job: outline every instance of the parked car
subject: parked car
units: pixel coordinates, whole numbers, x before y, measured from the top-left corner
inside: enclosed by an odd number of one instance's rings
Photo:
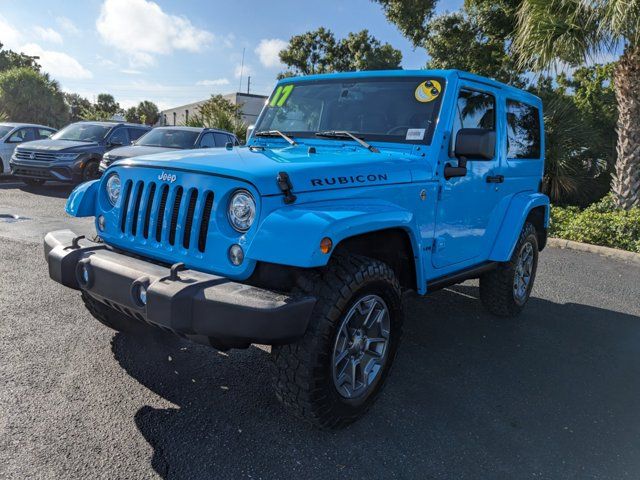
[[[511,318],[522,312],[532,292],[540,251],[546,246],[550,201],[540,190],[544,164],[542,100],[526,91],[462,71],[411,71],[393,70],[321,75],[281,79],[262,112],[246,147],[152,155],[114,163],[99,180],[78,186],[67,200],[67,212],[76,217],[94,217],[99,241],[90,241],[68,230],[47,233],[44,243],[50,277],[63,285],[78,290],[89,312],[100,322],[118,331],[145,331],[155,327],[219,349],[245,348],[254,343],[271,345],[277,396],[300,416],[321,428],[339,428],[363,416],[381,391],[399,347],[403,320],[403,290],[415,290],[419,296],[479,277],[479,298],[490,313]]]
[[[177,149],[214,148],[224,147],[229,143],[235,146],[240,145],[235,135],[223,130],[206,128],[174,126],[172,127],[158,127],[151,130],[135,141],[132,145],[114,149],[104,155],[100,165],[101,173],[116,160],[138,156],[169,151]]]
[[[10,162],[11,172],[29,185],[40,185],[48,180],[75,183],[96,179],[100,176],[99,165],[104,153],[116,147],[127,145],[149,131],[151,127],[143,125],[112,121],[104,122],[85,121],[70,124],[49,138],[25,143],[16,148]]]
[[[57,131],[50,127],[36,124],[20,123],[0,123],[0,175],[10,173],[10,167],[9,162],[17,145],[26,142],[34,140],[45,139]]]

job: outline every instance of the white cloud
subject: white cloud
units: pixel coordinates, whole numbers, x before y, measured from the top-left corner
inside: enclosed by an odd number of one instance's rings
[[[62,36],[58,32],[51,28],[47,28],[39,26],[35,26],[33,29],[34,33],[43,41],[51,43],[62,44],[63,42]]]
[[[227,85],[231,82],[226,78],[218,78],[220,79],[208,80],[201,80],[196,82],[196,85],[201,86],[220,86]]]
[[[154,64],[153,55],[162,54],[168,54],[176,50],[183,50],[191,52],[198,52],[211,45],[215,39],[214,35],[210,32],[196,27],[186,17],[166,14],[156,2],[145,0],[104,0],[99,17],[96,22],[98,32],[104,42],[129,54],[134,48],[137,53],[130,58],[130,66],[135,67],[144,67]]]
[[[139,75],[143,73],[142,71],[133,69],[123,69],[119,71],[124,74],[133,75]]]
[[[282,66],[279,56],[280,51],[286,48],[288,44],[286,41],[279,39],[262,39],[257,47],[256,46],[255,53],[257,54],[262,65],[269,68],[278,67]]]
[[[244,67],[241,63],[237,63],[234,69],[234,77],[239,79],[241,75],[245,78],[253,73],[253,69],[251,65],[247,64],[244,64]]]
[[[56,17],[56,21],[59,26],[65,33],[76,36],[81,33],[80,29],[73,23],[73,21],[66,17]]]
[[[72,79],[88,79],[93,77],[92,73],[84,67],[73,57],[63,52],[53,51],[43,49],[40,45],[33,43],[29,43],[19,49],[25,54],[40,57],[37,61],[45,72],[47,72],[57,79],[61,78]]]
[[[14,28],[12,24],[7,21],[1,14],[0,17],[0,41],[5,47],[10,48],[14,48],[18,46],[22,39],[22,37],[18,29]]]

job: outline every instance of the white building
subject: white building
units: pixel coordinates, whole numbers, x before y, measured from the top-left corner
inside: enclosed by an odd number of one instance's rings
[[[237,105],[241,105],[241,115],[243,122],[249,125],[255,124],[258,116],[265,104],[268,98],[267,96],[236,92],[231,94],[223,95],[224,98]],[[188,120],[190,115],[198,114],[199,107],[208,100],[201,101],[169,109],[160,112],[159,125],[182,125]]]

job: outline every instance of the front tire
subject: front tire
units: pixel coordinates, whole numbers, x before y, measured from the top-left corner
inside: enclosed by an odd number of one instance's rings
[[[381,390],[388,375],[399,345],[402,331],[403,311],[400,285],[392,269],[380,261],[358,256],[338,256],[332,260],[324,273],[312,279],[305,290],[318,298],[306,334],[296,343],[271,348],[275,367],[275,387],[278,398],[299,416],[317,427],[331,429],[341,428],[357,420],[371,407]]]
[[[533,287],[537,269],[539,249],[536,228],[528,221],[523,228],[511,258],[509,262],[505,262],[496,269],[480,276],[480,298],[485,308],[492,314],[503,317],[515,317],[521,312],[529,299]]]
[[[89,161],[84,167],[82,171],[82,182],[86,182],[100,178],[101,174],[99,170],[99,162],[95,161]]]

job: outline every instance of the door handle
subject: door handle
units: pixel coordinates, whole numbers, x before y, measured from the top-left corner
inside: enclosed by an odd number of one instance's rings
[[[502,175],[496,175],[494,176],[490,175],[486,177],[486,182],[489,183],[503,183],[504,181],[504,176]]]

